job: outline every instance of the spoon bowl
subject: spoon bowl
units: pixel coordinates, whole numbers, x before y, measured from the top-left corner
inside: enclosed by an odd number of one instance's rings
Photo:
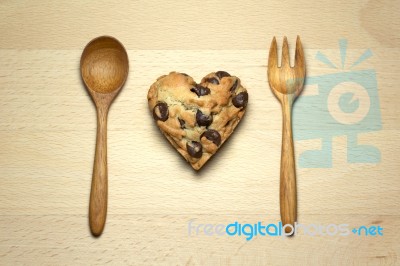
[[[84,83],[95,104],[97,113],[97,133],[95,154],[90,197],[89,212],[89,223],[91,231],[94,236],[100,236],[103,231],[106,219],[107,211],[108,185],[107,154],[107,117],[109,108],[112,102],[121,89],[127,78],[129,70],[128,58],[126,50],[120,42],[114,38],[109,36],[101,36],[88,43],[82,54],[80,63],[81,75]]]
[[[102,36],[92,40],[85,48],[82,54],[80,66],[81,66],[81,74],[84,82],[89,91],[93,91],[99,93],[110,93],[115,91],[121,89],[126,80],[129,68],[128,57],[125,49],[121,43],[113,37],[107,36]]]

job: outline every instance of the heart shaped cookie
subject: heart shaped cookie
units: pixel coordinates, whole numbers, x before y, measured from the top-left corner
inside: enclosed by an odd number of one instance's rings
[[[147,97],[150,110],[159,128],[169,141],[177,150],[191,165],[195,170],[199,170],[217,151],[221,146],[229,137],[245,113],[245,109],[248,101],[248,93],[242,86],[239,78],[232,76],[228,73],[223,71],[214,72],[209,74],[202,79],[200,84],[196,83],[193,78],[183,73],[172,72],[168,75],[161,76],[157,80],[150,88]]]

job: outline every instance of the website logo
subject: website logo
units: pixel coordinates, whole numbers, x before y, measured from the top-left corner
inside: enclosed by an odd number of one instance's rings
[[[301,168],[332,168],[332,138],[338,136],[347,136],[347,163],[377,163],[381,161],[381,154],[379,149],[372,144],[362,145],[358,143],[358,134],[381,130],[382,127],[376,73],[374,69],[355,70],[360,64],[372,56],[372,52],[369,48],[353,63],[346,62],[347,48],[347,40],[343,39],[339,41],[341,60],[341,67],[337,66],[321,52],[316,53],[316,59],[328,66],[334,73],[317,76],[307,77],[305,82],[304,95],[298,98],[293,108],[293,131],[294,139],[298,141],[317,139],[321,139],[321,150],[309,150],[300,154],[297,165]]]
[[[332,237],[333,236],[340,236],[344,237],[352,235],[358,236],[375,237],[383,236],[383,227],[376,225],[352,227],[348,224],[336,224],[332,223],[327,225],[321,224],[300,224],[296,222],[293,227],[290,223],[283,226],[281,222],[275,223],[266,223],[259,221],[255,223],[240,223],[236,221],[227,224],[221,223],[217,224],[203,223],[198,223],[194,220],[190,220],[188,223],[188,236],[215,236],[244,237],[248,242],[257,236],[262,237],[276,237],[280,236],[282,237],[294,235],[305,235],[313,237],[320,236]],[[286,232],[287,228],[291,229]]]

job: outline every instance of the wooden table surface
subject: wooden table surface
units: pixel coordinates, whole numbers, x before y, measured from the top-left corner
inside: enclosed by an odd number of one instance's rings
[[[17,1],[0,1],[0,264],[53,265],[63,264],[80,265],[96,264],[185,265],[400,265],[400,165],[399,161],[400,111],[400,66],[399,1],[244,1],[240,4],[227,1],[120,1],[116,4],[108,1]],[[189,225],[243,223],[279,223],[279,176],[281,133],[281,108],[268,87],[266,69],[269,44],[275,35],[280,45],[285,34],[292,49],[297,35],[301,36],[306,55],[307,75],[317,84],[328,77],[360,84],[350,96],[361,95],[350,107],[360,108],[369,101],[373,115],[368,124],[359,127],[355,121],[348,123],[344,133],[339,130],[347,121],[330,124],[318,115],[331,115],[353,112],[336,109],[340,98],[318,92],[318,85],[309,83],[294,110],[294,131],[308,133],[309,139],[296,139],[299,223],[311,225],[348,224],[350,229],[362,226],[383,228],[383,235],[309,235],[302,233],[290,238],[277,236],[257,236],[248,242],[244,236],[206,236],[203,231],[189,235]],[[160,76],[174,70],[188,73],[197,80],[212,71],[223,70],[240,77],[249,94],[249,105],[245,117],[231,138],[202,170],[196,173],[163,137],[156,127],[148,110],[146,97],[149,86]],[[88,205],[94,152],[96,123],[95,108],[80,79],[79,62],[82,50],[91,39],[101,35],[111,35],[119,39],[128,50],[130,69],[127,83],[110,110],[108,138],[109,204],[106,227],[101,238],[92,238],[88,225]],[[304,152],[321,148],[326,140],[329,155],[316,161],[317,165],[299,165],[299,158]],[[367,153],[352,154],[348,144],[355,135],[359,144],[373,145],[380,156],[370,159]],[[338,43],[348,42],[343,68]],[[365,51],[372,56],[356,66],[350,67]],[[320,95],[320,101],[299,102],[314,95]],[[369,81],[372,98],[363,88],[364,81]],[[356,72],[367,69],[370,74],[359,77]],[[323,63],[322,53],[336,68]],[[314,123],[317,127],[301,126]]]

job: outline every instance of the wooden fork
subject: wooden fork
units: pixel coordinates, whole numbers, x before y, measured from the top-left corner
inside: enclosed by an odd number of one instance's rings
[[[281,67],[278,68],[277,45],[275,36],[272,41],[269,53],[268,68],[268,79],[271,90],[281,103],[283,118],[282,140],[281,155],[280,178],[280,210],[282,225],[290,224],[293,226],[297,219],[297,203],[296,180],[294,152],[291,119],[292,105],[301,92],[303,88],[306,71],[304,55],[302,46],[299,35],[297,36],[294,68],[290,66],[289,53],[287,38],[284,36],[282,51]],[[285,227],[285,232],[289,233],[292,231],[290,227]]]

